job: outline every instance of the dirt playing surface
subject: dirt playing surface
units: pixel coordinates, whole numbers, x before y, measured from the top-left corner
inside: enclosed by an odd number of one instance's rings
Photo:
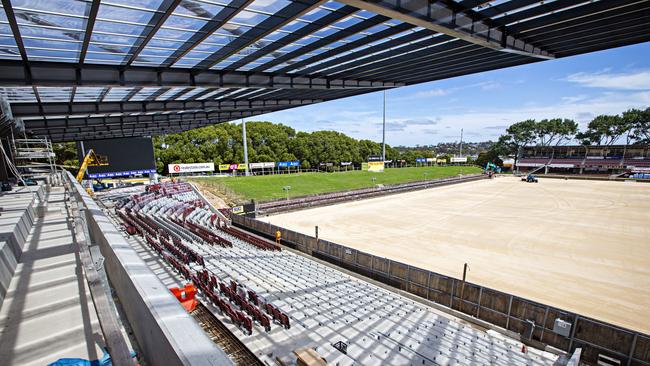
[[[543,179],[537,184],[520,182],[518,178],[503,177],[491,180],[485,180],[275,215],[262,220],[310,235],[314,235],[314,226],[318,225],[320,238],[457,278],[462,276],[463,263],[469,263],[468,281],[649,334],[650,328],[650,184],[594,181]]]

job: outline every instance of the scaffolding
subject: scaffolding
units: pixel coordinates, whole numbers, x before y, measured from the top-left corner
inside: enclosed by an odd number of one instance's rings
[[[26,177],[45,176],[53,176],[56,172],[55,156],[52,143],[48,138],[22,138],[24,139],[13,138],[12,143],[15,163],[16,167],[21,174]]]

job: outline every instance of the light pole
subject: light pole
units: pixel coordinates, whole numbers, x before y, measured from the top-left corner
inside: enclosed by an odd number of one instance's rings
[[[247,141],[246,126],[245,119],[242,118],[242,126],[243,140],[244,154],[245,172],[245,176],[249,176],[248,152],[247,149]]]
[[[383,94],[383,119],[382,140],[382,161],[386,161],[385,154],[385,139],[386,119],[386,92],[384,89]]]
[[[291,186],[285,186],[281,188],[285,191],[286,191],[287,199],[288,201],[289,199],[289,191],[291,188]]]

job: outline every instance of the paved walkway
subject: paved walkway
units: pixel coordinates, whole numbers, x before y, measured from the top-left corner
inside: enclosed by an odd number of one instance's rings
[[[72,223],[65,209],[65,202],[68,198],[62,187],[53,187],[47,198],[47,209],[44,218],[38,218],[31,230],[23,249],[23,254],[12,279],[5,299],[0,308],[0,365],[45,365],[63,357],[76,357],[88,359],[96,359],[102,356],[101,347],[104,343],[93,303],[84,277],[76,243],[73,242]]]

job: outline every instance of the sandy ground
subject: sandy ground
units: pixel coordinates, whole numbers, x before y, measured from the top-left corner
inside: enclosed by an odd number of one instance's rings
[[[468,281],[582,314],[594,318],[650,334],[650,184],[634,183],[541,179],[538,184],[520,182],[517,178],[504,177],[323,207],[272,216],[262,220],[313,236],[314,226],[318,225],[321,238],[450,276],[461,277],[463,263],[469,263]]]

